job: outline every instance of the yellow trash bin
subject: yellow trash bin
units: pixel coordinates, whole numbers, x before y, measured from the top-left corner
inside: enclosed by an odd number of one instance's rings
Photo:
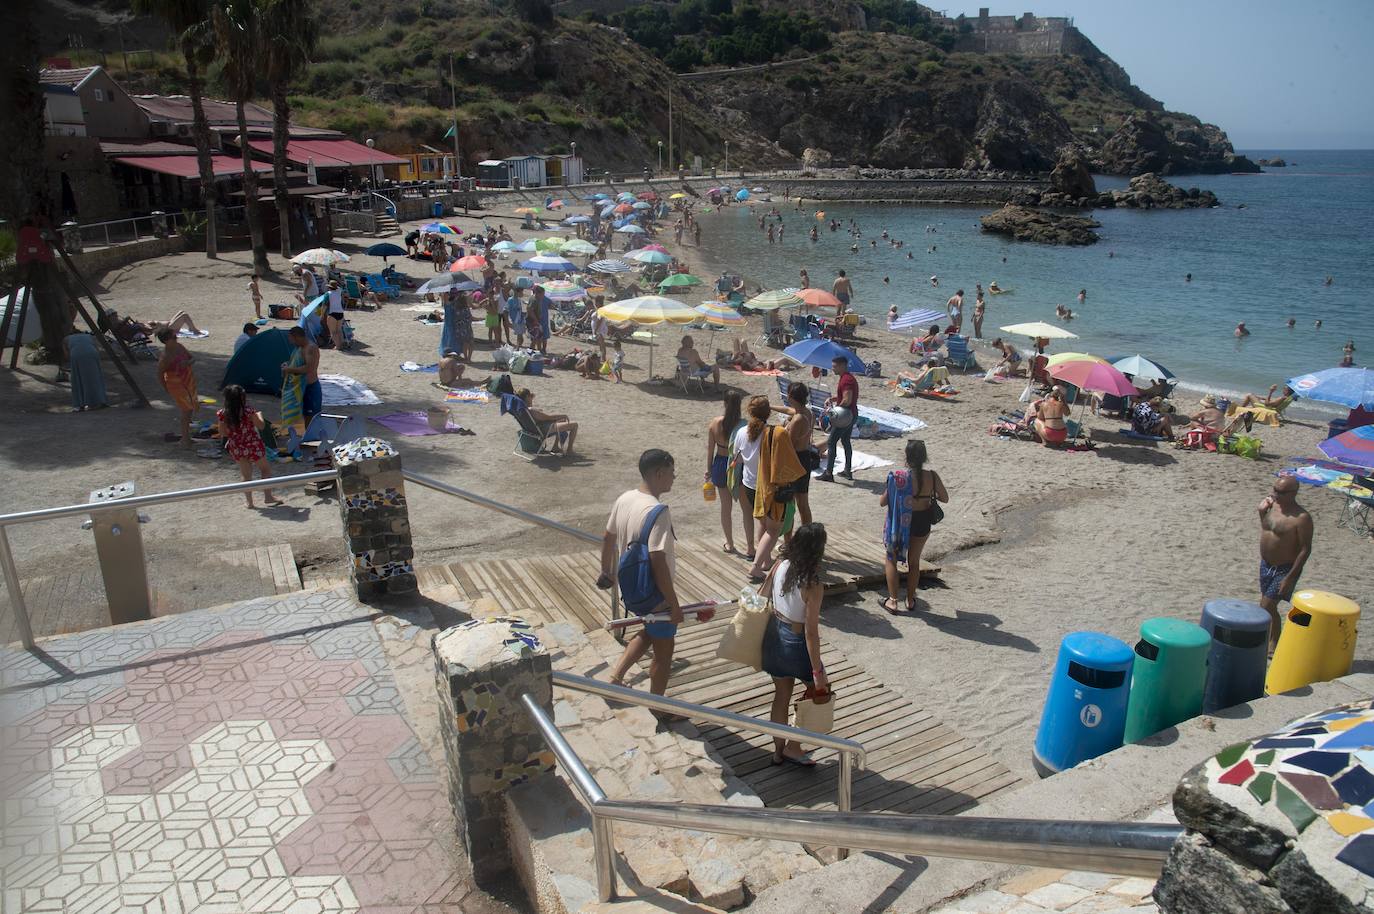
[[[1347,674],[1352,666],[1356,643],[1356,629],[1361,610],[1357,603],[1334,593],[1312,590],[1299,590],[1292,596],[1292,606],[1266,677],[1265,690],[1270,694],[1285,692],[1316,682],[1327,681]]]

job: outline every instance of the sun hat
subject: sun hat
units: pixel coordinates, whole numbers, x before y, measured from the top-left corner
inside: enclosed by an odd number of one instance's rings
[[[1206,394],[1199,401],[1200,405],[1205,408],[1215,408],[1217,404],[1215,397],[1210,394]]]

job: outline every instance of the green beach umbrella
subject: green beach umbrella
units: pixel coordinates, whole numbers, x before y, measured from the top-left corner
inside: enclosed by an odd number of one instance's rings
[[[690,274],[681,273],[683,274],[672,274],[659,283],[659,289],[684,288],[701,284],[702,280]]]

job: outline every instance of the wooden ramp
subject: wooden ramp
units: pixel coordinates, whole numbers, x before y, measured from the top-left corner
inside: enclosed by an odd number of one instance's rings
[[[899,694],[888,689],[833,646],[824,648],[823,658],[837,693],[835,734],[862,742],[868,753],[867,769],[855,772],[853,808],[936,814],[959,811],[1018,781],[1009,770]],[[452,585],[464,600],[491,599],[506,613],[544,622],[571,622],[586,630],[599,628],[609,619],[609,597],[593,585],[599,573],[600,553],[588,551],[517,559],[474,559],[418,571],[421,588]],[[731,613],[724,613],[709,623],[682,626],[679,632],[669,695],[757,717],[768,717],[773,690],[770,677],[716,659],[715,647]],[[729,765],[769,806],[835,808],[837,758],[830,751],[819,753],[817,769],[771,765],[771,739],[720,727],[702,727],[703,733]],[[747,565],[742,558],[723,554],[715,537],[694,537],[677,542],[677,591],[682,602],[734,596],[747,584]],[[827,551],[826,593],[848,592],[883,581],[882,544],[831,527]],[[923,565],[923,574],[939,573],[936,567]]]
[[[292,548],[288,543],[221,553],[220,559],[227,564],[256,570],[266,593],[278,595],[302,590],[302,582],[296,565]]]

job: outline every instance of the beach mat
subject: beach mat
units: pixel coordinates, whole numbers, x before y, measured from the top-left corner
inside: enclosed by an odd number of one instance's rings
[[[1118,430],[1117,434],[1131,439],[1158,442],[1168,440],[1162,436],[1149,435],[1136,432],[1131,428],[1127,427]]]
[[[859,451],[853,450],[853,471],[893,466],[893,461]],[[834,472],[838,473],[846,471],[849,467],[845,460],[845,455],[842,447],[837,453]],[[825,471],[823,460],[822,465],[812,471],[813,477],[820,477]]]
[[[345,375],[323,374],[319,378],[322,389],[324,406],[380,405],[383,401],[365,384]]]
[[[470,403],[485,404],[491,402],[491,394],[486,390],[479,388],[443,388],[447,391],[445,399],[447,403]]]
[[[928,424],[914,416],[876,409],[860,404],[858,410],[860,417],[869,419],[876,423],[880,430],[887,434],[901,435],[910,432],[926,428]]]
[[[438,373],[438,363],[422,366],[415,362],[411,361],[407,361],[400,364],[400,370],[404,372],[413,373]]]
[[[782,376],[786,373],[779,369],[765,369],[743,370],[742,368],[741,373],[745,375],[756,376]]]
[[[370,420],[379,424],[399,435],[406,437],[417,437],[444,434],[429,425],[427,414],[422,411],[406,411],[371,417]],[[462,431],[462,427],[449,422],[446,430],[451,433]]]
[[[184,328],[178,330],[178,337],[186,339],[203,339],[210,337],[210,331],[206,330],[194,331]]]

